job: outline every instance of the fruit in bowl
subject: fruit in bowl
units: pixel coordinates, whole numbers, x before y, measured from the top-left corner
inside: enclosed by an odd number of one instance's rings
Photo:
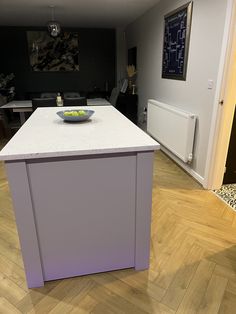
[[[57,112],[57,115],[62,119],[65,121],[70,122],[68,121],[75,122],[80,122],[88,120],[94,113],[94,111],[89,109],[82,109],[78,110],[66,110]]]
[[[77,111],[66,111],[64,112],[64,116],[81,117],[86,115],[86,112],[83,110],[79,110]]]

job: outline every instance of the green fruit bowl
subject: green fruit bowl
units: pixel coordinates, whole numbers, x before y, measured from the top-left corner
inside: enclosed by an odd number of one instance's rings
[[[57,115],[62,119],[65,121],[70,122],[80,122],[88,120],[94,113],[94,111],[92,110],[86,110],[82,109],[80,110],[65,110],[57,112]]]

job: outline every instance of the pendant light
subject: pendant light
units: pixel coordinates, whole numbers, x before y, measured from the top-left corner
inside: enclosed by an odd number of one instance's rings
[[[61,30],[60,24],[56,21],[55,20],[54,15],[55,7],[52,5],[50,6],[51,10],[51,21],[50,21],[47,23],[48,31],[50,35],[51,36],[55,38],[56,37],[60,34]]]

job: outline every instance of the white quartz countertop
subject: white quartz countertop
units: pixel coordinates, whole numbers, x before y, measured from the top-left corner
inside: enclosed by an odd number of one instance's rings
[[[67,107],[67,109],[91,109],[95,111],[90,120],[78,123],[66,123],[55,113],[60,110],[58,107],[42,108],[38,108],[8,143],[0,152],[0,160],[16,160],[52,157],[74,156],[83,155],[129,152],[157,150],[161,147],[157,142],[135,125],[112,106],[89,106],[84,107]]]

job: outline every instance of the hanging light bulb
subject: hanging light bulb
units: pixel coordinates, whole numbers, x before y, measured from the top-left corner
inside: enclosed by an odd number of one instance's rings
[[[56,21],[55,20],[54,15],[54,11],[55,7],[51,5],[50,7],[51,9],[51,21],[48,22],[47,25],[50,36],[55,37],[56,37],[60,34],[61,30],[60,24]]]

